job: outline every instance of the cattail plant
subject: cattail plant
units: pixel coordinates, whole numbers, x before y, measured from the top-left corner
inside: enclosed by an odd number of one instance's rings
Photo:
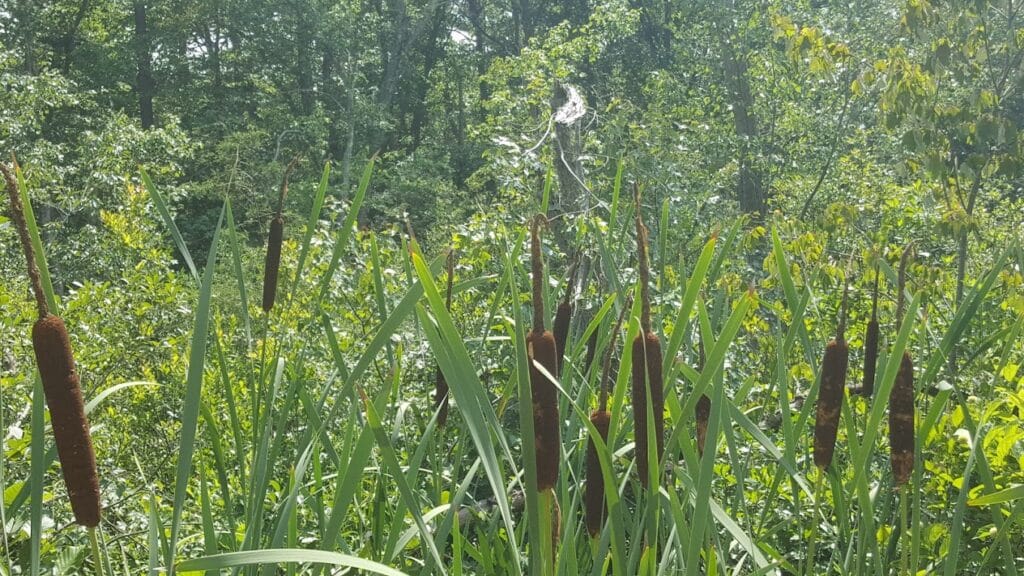
[[[869,398],[873,395],[878,355],[879,335],[880,331],[877,312],[878,308],[879,280],[880,273],[876,265],[872,304],[871,318],[868,322],[865,335],[863,380],[860,393],[864,398]]]
[[[435,384],[435,409],[439,408],[438,419],[439,426],[445,426],[447,421],[449,409],[449,387],[445,377],[440,366],[436,367]],[[454,247],[449,252],[447,259],[447,277],[446,300],[446,308],[450,313],[452,305],[455,258]]]
[[[695,425],[696,439],[699,456],[702,458],[705,450],[705,445],[711,409],[711,401],[707,394],[702,394],[698,400],[695,407]],[[706,356],[703,338],[701,335],[698,344],[698,372],[703,372],[706,362]]]
[[[822,362],[819,391],[816,408],[814,443],[814,463],[823,472],[829,468],[833,458],[846,382],[849,350],[844,336],[847,307],[847,289],[844,288],[836,335],[826,346]]]
[[[651,401],[650,407],[653,417],[653,434],[656,441],[655,451],[656,463],[661,460],[663,449],[664,422],[663,417],[664,406],[662,372],[662,355],[659,337],[652,330],[649,287],[650,273],[648,254],[648,232],[642,221],[639,186],[634,182],[634,197],[636,204],[636,222],[639,278],[641,293],[641,333],[637,335],[632,344],[633,363],[632,368],[632,398],[634,413],[634,438],[638,472],[642,486],[647,487],[649,480],[649,455],[647,414],[648,408],[647,399],[649,394]]]
[[[889,433],[893,479],[896,486],[901,486],[907,483],[913,470],[914,454],[914,387],[913,362],[909,351],[905,350],[901,359],[899,369],[889,399]],[[897,318],[901,325],[905,321],[904,314],[906,279],[907,270],[912,254],[912,246],[908,246],[902,253],[898,277]]]
[[[587,342],[587,346],[584,363],[584,374],[590,373],[589,372],[596,354],[596,350],[598,345],[598,330],[593,330],[590,335]]]
[[[558,374],[561,373],[569,333],[571,318],[573,311],[572,298],[575,282],[576,272],[578,268],[578,264],[573,264],[569,276],[563,298],[557,307],[552,332],[555,340],[557,357],[557,366]]]
[[[540,227],[547,219],[539,214],[533,221],[531,228],[532,282],[533,298],[533,328],[526,338],[527,349],[530,362],[530,378],[533,408],[538,490],[542,492],[554,488],[558,476],[560,456],[560,437],[557,390],[554,383],[538,369],[537,364],[544,367],[551,376],[557,374],[557,352],[554,335],[544,327],[543,276],[543,264],[541,252]]]
[[[89,425],[85,412],[83,397],[66,326],[60,317],[50,313],[36,261],[15,179],[9,170],[0,163],[9,196],[12,216],[26,258],[28,273],[38,312],[38,319],[32,327],[32,342],[46,402],[49,411],[59,460],[76,522],[91,529],[99,524],[101,516],[99,484]]]
[[[586,482],[584,496],[584,509],[585,523],[589,534],[593,539],[600,535],[607,512],[604,477],[602,473],[596,444],[593,438],[589,438],[586,458]],[[600,383],[599,407],[590,415],[590,420],[606,444],[608,439],[611,415],[607,408],[611,370],[616,340],[626,313],[631,306],[628,298],[611,333],[611,338],[603,358],[603,365]]]
[[[284,227],[283,206],[288,190],[288,178],[298,161],[298,156],[287,166],[281,183],[278,202],[274,218],[271,220],[265,262],[262,307],[265,312],[269,312],[273,307],[275,303],[282,248]]]

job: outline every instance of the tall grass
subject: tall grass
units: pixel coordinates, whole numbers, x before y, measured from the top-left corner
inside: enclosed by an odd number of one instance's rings
[[[1017,574],[1022,510],[1013,487],[998,485],[984,447],[986,422],[974,418],[961,382],[942,383],[945,355],[981,315],[996,315],[989,303],[1009,255],[1002,255],[979,277],[959,308],[942,317],[922,292],[906,291],[906,322],[892,331],[883,313],[874,396],[840,404],[833,459],[821,475],[814,466],[812,426],[827,340],[824,302],[835,303],[824,271],[795,266],[784,227],[771,227],[764,282],[750,290],[736,265],[746,223],[675,249],[665,203],[650,252],[651,307],[648,325],[628,244],[638,216],[629,202],[620,202],[621,170],[608,208],[582,218],[605,233],[588,235],[601,290],[581,291],[576,310],[595,309],[565,345],[560,372],[545,369],[559,402],[560,464],[548,495],[538,490],[531,379],[527,231],[520,223],[499,224],[461,252],[457,282],[444,275],[445,254],[428,254],[414,238],[355,232],[356,215],[372,187],[372,161],[354,191],[333,191],[325,167],[304,226],[290,227],[282,242],[279,290],[272,315],[255,315],[249,289],[259,277],[259,257],[246,247],[227,202],[202,271],[189,253],[165,200],[146,174],[141,178],[197,289],[190,344],[179,381],[168,376],[161,389],[180,407],[172,480],[117,504],[111,513],[142,518],[138,563],[150,573],[229,570],[233,573],[330,573],[347,570],[384,574],[760,574],[787,573],[887,574],[895,563],[896,537],[907,552],[906,570],[957,573],[968,563]],[[617,369],[593,370],[585,366],[591,333],[596,359],[613,354],[615,318],[621,316],[626,343],[652,328],[662,345],[664,448],[648,492],[637,475],[640,444],[629,418],[633,364],[650,365],[625,345]],[[908,492],[906,534],[899,533],[886,456],[886,404],[897,380],[900,360],[908,349],[915,354],[914,398],[919,408]],[[4,516],[28,515],[34,528],[28,573],[40,573],[45,495],[52,452],[45,451],[43,405],[33,400],[33,467],[24,487],[6,490]],[[938,450],[953,410],[972,438],[950,507],[935,508],[936,496],[926,493],[934,474],[925,464]],[[603,523],[584,523],[586,479],[601,478]],[[433,402],[435,366],[447,382],[452,411],[442,434]],[[1005,366],[1021,330],[1019,323],[992,338]],[[995,529],[991,541],[980,545],[963,526],[979,526],[978,517]],[[546,257],[550,277],[565,277],[564,256],[553,249]],[[556,506],[561,512],[560,539],[555,543],[542,537]],[[103,558],[119,557],[118,533],[100,541]],[[340,192],[347,200],[328,223],[325,198]],[[806,555],[805,537],[815,531],[817,553]],[[596,397],[608,419],[591,419]],[[956,556],[970,545],[983,560]],[[879,273],[892,279],[896,272],[882,259]],[[474,260],[474,251],[487,251],[491,261]],[[156,473],[140,462],[140,478]],[[778,430],[762,424],[777,415]],[[933,525],[950,527],[936,538]],[[851,342],[861,337],[851,322]]]

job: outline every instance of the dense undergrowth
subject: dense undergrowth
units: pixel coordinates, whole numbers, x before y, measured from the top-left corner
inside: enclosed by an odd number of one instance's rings
[[[108,573],[183,572],[265,563],[263,570],[314,573],[316,561],[386,573],[755,574],[1017,573],[1024,568],[1024,463],[1021,272],[1024,253],[1010,230],[974,253],[962,301],[957,305],[951,246],[919,223],[928,217],[905,198],[820,223],[774,215],[763,223],[727,218],[681,222],[670,204],[639,206],[650,229],[652,324],[664,350],[665,437],[657,491],[644,489],[637,475],[629,379],[634,355],[628,345],[613,353],[608,443],[600,441],[589,415],[597,406],[601,366],[606,347],[634,341],[641,317],[633,204],[623,190],[623,170],[610,177],[600,206],[584,214],[553,214],[544,246],[546,311],[556,310],[573,265],[579,266],[575,311],[558,382],[562,457],[552,502],[536,495],[527,338],[531,313],[527,219],[547,209],[549,194],[475,215],[424,246],[403,227],[357,229],[356,216],[372,189],[372,161],[351,194],[330,190],[329,166],[309,199],[307,221],[287,220],[276,303],[268,314],[259,307],[264,249],[240,233],[229,203],[219,209],[219,225],[201,261],[184,244],[164,198],[145,174],[125,191],[121,210],[104,213],[105,244],[123,266],[111,280],[64,286],[60,300],[90,406],[104,508],[100,556]],[[3,522],[0,574],[98,571],[84,531],[74,525],[46,429],[27,332],[34,312],[14,250],[4,258],[0,299]],[[879,276],[880,355],[873,398],[844,394],[834,459],[825,473],[814,466],[812,445],[822,352],[836,330],[844,287],[848,287],[849,386],[860,386],[876,269]],[[915,359],[915,461],[909,487],[897,492],[889,463],[887,400],[905,349]],[[607,522],[592,540],[582,520],[587,442],[595,442],[606,490]],[[897,321],[898,260],[910,242],[917,248],[907,272],[905,322]],[[452,412],[440,427],[433,395],[437,366],[450,387]],[[705,393],[710,400],[703,458],[695,441],[695,408]],[[555,509],[561,518],[552,567],[540,562]],[[450,313],[445,301],[447,250],[456,256]],[[46,252],[61,252],[60,239],[51,237]],[[14,234],[0,229],[5,246],[14,246]],[[611,333],[622,315],[622,334]]]

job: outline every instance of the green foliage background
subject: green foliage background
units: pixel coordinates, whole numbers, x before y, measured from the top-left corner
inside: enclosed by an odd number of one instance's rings
[[[515,499],[532,441],[521,441],[522,318],[530,317],[523,221],[543,207],[553,220],[546,247],[550,311],[562,294],[570,261],[582,255],[590,267],[577,301],[572,359],[562,377],[565,455],[558,496],[563,516],[560,573],[601,573],[603,559],[618,572],[753,572],[756,554],[699,500],[712,498],[771,565],[761,571],[875,573],[899,560],[883,433],[873,451],[842,447],[819,514],[811,506],[810,429],[821,351],[834,330],[843,285],[850,284],[851,384],[856,382],[876,263],[883,275],[883,343],[896,344],[895,269],[904,245],[917,247],[907,294],[920,302],[907,343],[919,368],[919,424],[932,424],[919,441],[909,562],[920,570],[1012,574],[1024,570],[1024,500],[975,507],[975,497],[1024,484],[1023,255],[1024,197],[1024,27],[1018,2],[700,2],[600,0],[561,2],[450,0],[212,2],[205,0],[0,0],[0,153],[19,157],[88,399],[126,381],[91,413],[106,511],[104,551],[114,573],[166,569],[169,560],[264,548],[314,548],[367,558],[409,573],[514,573],[533,568],[536,501],[504,518],[498,510]],[[670,461],[665,496],[649,507],[632,473],[630,406],[621,404],[607,463],[620,485],[618,518],[592,546],[579,525],[582,458],[598,373],[584,368],[585,337],[593,328],[606,335],[636,280],[628,182],[643,185],[643,210],[653,240],[655,317],[662,340],[681,339],[669,385]],[[45,471],[39,533],[31,535],[32,356],[28,330],[33,312],[15,232],[0,215],[0,438],[3,535],[0,574],[94,571],[84,534],[74,528],[56,465]],[[258,309],[265,239],[286,163],[302,158],[290,179],[280,304],[268,318]],[[700,472],[686,411],[698,383],[728,399],[713,466]],[[459,254],[451,329],[429,299],[413,298],[426,266],[451,246]],[[184,262],[213,270],[201,397],[185,395],[202,289]],[[485,398],[479,409],[455,409],[447,430],[432,425],[434,369],[459,364],[461,402]],[[750,305],[717,370],[697,370],[696,334],[719,335],[746,301]],[[201,408],[187,494],[176,493],[186,407]],[[865,402],[848,396],[839,443],[865,438]],[[579,91],[584,114],[566,126],[555,121],[559,83]],[[359,454],[358,436],[366,430],[367,459],[350,486],[335,485]],[[703,283],[690,281],[712,236],[714,260]],[[166,223],[141,178],[141,166],[174,216]],[[254,500],[254,470],[267,465],[265,499]],[[693,314],[676,317],[689,288],[700,285]],[[357,207],[360,175],[375,158],[364,201]],[[170,550],[173,515],[183,516],[176,550]],[[661,527],[650,549],[639,545],[649,525]],[[820,541],[814,561],[803,558],[812,533]],[[235,225],[217,227],[227,199]],[[623,394],[629,359],[624,357],[616,390]],[[480,430],[490,426],[491,462]],[[313,420],[335,415],[317,435]],[[381,404],[370,411],[359,392]]]

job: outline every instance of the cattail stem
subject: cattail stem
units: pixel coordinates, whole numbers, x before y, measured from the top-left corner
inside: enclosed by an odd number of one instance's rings
[[[435,408],[440,410],[438,414],[438,425],[445,426],[447,420],[449,409],[449,387],[446,379],[439,365],[436,369],[435,386]],[[447,278],[446,301],[446,310],[450,313],[452,306],[454,277],[455,255],[454,247],[452,247],[449,252],[447,259]]]
[[[805,559],[804,574],[811,576],[815,574],[815,565],[816,549],[819,532],[819,518],[821,494],[823,489],[823,483],[825,476],[825,470],[819,470],[814,488],[814,498],[812,520],[806,558]]]
[[[531,261],[533,308],[533,330],[544,332],[544,303],[542,246],[540,238],[540,227],[546,223],[546,219],[543,214],[538,214],[531,223]]]
[[[843,340],[845,335],[845,331],[848,308],[848,296],[849,284],[844,282],[844,288],[841,301],[840,312],[837,323],[836,340]]]
[[[560,539],[561,517],[559,504],[554,489],[541,490],[538,498],[540,506],[541,558],[541,569],[539,573],[544,575],[555,574],[557,563],[557,545]]]
[[[626,314],[632,305],[632,298],[627,295],[621,311],[611,332],[611,338],[605,351],[602,361],[602,371],[600,384],[599,401],[599,410],[606,411],[610,388],[610,375],[613,358],[618,335],[625,318]]]
[[[45,318],[49,314],[49,310],[42,284],[26,222],[16,180],[14,176],[4,164],[0,163],[0,171],[4,177],[11,207],[11,216],[17,230],[27,264],[28,273],[34,298],[36,303],[39,319]]]
[[[906,246],[901,256],[898,277],[897,308],[896,310],[897,330],[901,329],[904,318],[906,281],[907,272],[912,255],[913,247],[913,243]]]
[[[638,252],[638,271],[641,290],[641,301],[642,305],[641,316],[641,328],[643,333],[651,332],[651,313],[649,287],[650,278],[650,272],[648,256],[648,231],[642,220],[639,185],[634,181],[633,189],[636,206],[636,221]]]
[[[98,539],[98,528],[94,526],[89,528],[88,529],[89,539],[94,563],[97,576],[104,576],[103,562]]]
[[[900,505],[900,525],[899,529],[901,549],[899,574],[904,575],[910,575],[909,566],[909,557],[911,545],[910,537],[908,527],[909,491],[906,485],[900,487],[899,493]]]
[[[552,329],[556,344],[556,350],[558,362],[557,369],[560,375],[564,360],[564,356],[566,351],[571,320],[573,310],[572,301],[578,264],[574,263],[571,268],[564,295],[562,300],[557,307]]]
[[[877,315],[879,286],[879,271],[876,264],[872,304],[872,313],[866,329],[865,338],[864,366],[862,386],[860,392],[863,397],[869,398],[873,395],[874,383],[876,375],[880,329]]]
[[[283,212],[283,206],[287,195],[289,178],[291,173],[300,160],[301,156],[295,156],[285,169],[279,191],[279,196],[276,211],[276,216],[281,216]]]

